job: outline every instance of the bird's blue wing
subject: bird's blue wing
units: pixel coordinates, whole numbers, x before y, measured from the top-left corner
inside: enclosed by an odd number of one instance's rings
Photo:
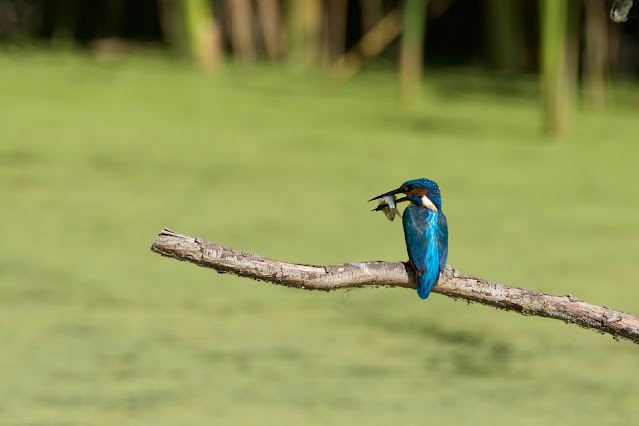
[[[437,235],[439,256],[439,260],[440,270],[444,270],[446,265],[448,252],[448,234],[447,221],[445,215],[440,211],[438,219],[438,230]]]
[[[425,273],[428,269],[428,264],[427,260],[431,234],[428,230],[428,214],[429,210],[412,205],[405,209],[403,216],[403,223],[406,245],[409,258],[412,262],[419,273]]]
[[[440,270],[444,269],[446,265],[448,252],[448,232],[446,216],[442,213],[437,213],[415,206],[408,206],[404,213],[405,218],[403,221],[406,244],[409,257],[419,272],[426,272],[433,263],[429,258],[434,255],[432,238],[436,238],[437,256],[437,264]],[[436,213],[437,215],[436,221],[432,220]]]
[[[440,270],[439,242],[438,233],[438,219],[435,212],[418,206],[410,205],[404,212],[403,222],[406,244],[409,257],[415,267],[417,275],[417,291],[419,296],[423,299],[427,298],[437,280]]]

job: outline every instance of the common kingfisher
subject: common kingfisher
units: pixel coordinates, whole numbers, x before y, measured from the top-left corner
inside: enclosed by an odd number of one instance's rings
[[[442,201],[440,191],[436,182],[425,178],[421,178],[407,181],[398,188],[373,198],[370,201],[398,194],[405,194],[406,196],[396,200],[396,203],[407,201],[411,203],[404,211],[402,220],[409,262],[417,274],[417,294],[423,299],[427,298],[446,265],[448,252],[448,234],[447,221],[442,209]],[[384,206],[380,205],[375,210],[383,210]]]

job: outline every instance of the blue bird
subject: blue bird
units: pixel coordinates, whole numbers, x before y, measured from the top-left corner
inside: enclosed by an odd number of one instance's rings
[[[399,188],[373,198],[370,201],[398,194],[405,194],[406,196],[397,200],[396,203],[406,201],[411,203],[403,212],[403,225],[405,240],[409,258],[409,263],[415,271],[417,276],[417,294],[423,299],[427,298],[438,279],[440,273],[446,266],[448,251],[448,234],[447,221],[442,209],[442,201],[439,187],[434,181],[424,178],[406,181]],[[383,206],[379,205],[375,210],[382,210]]]

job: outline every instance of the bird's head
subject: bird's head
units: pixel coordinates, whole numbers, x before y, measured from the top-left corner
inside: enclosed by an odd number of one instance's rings
[[[415,205],[424,207],[435,212],[441,211],[442,203],[439,187],[434,181],[424,178],[420,178],[404,182],[399,188],[380,195],[368,201],[372,201],[386,196],[400,194],[405,194],[406,196],[397,200],[396,203],[407,201]]]

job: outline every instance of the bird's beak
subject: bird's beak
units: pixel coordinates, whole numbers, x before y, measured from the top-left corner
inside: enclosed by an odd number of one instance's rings
[[[404,193],[404,191],[400,188],[393,190],[383,194],[377,196],[367,201],[369,201],[369,202],[374,200],[379,199],[386,196],[395,195],[400,193]]]

